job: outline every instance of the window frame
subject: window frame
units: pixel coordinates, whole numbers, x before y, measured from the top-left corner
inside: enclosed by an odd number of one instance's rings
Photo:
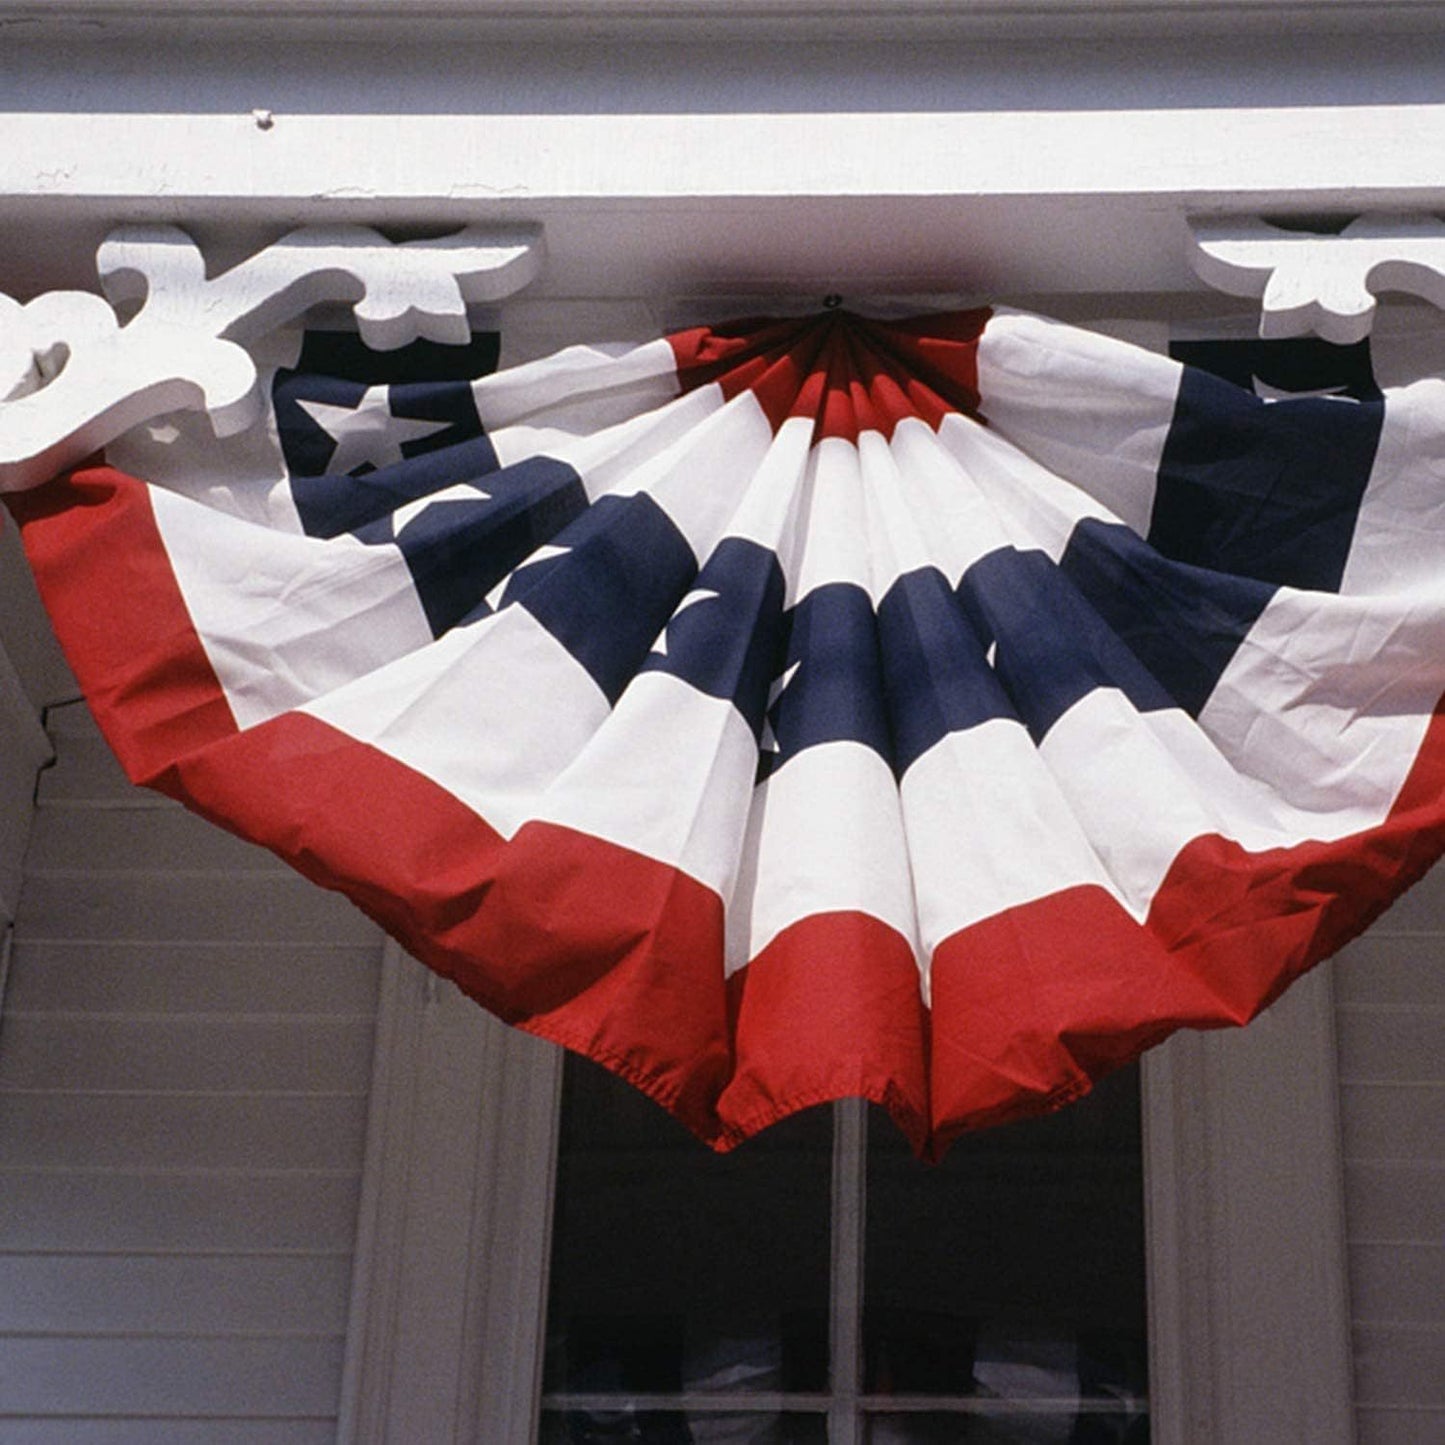
[[[423,1439],[460,1445],[532,1445],[537,1427],[561,1070],[561,1051],[501,1024],[390,945],[385,958],[338,1442],[344,1445],[386,1445]],[[1248,1439],[1299,1439],[1343,1445],[1355,1439],[1331,969],[1326,963],[1245,1031],[1182,1033],[1144,1057],[1142,1072],[1149,1308],[1151,1438],[1159,1445],[1212,1445]]]

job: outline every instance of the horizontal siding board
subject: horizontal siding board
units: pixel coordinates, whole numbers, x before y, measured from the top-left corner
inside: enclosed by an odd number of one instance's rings
[[[1438,868],[1400,897],[1371,927],[1371,934],[1376,937],[1403,934],[1445,934],[1445,868]]]
[[[1445,1159],[1445,1086],[1409,1085],[1380,1085],[1344,1082],[1341,1086],[1341,1108],[1344,1155],[1347,1163]]]
[[[294,1333],[315,1336],[344,1333],[351,1261],[345,1256],[65,1256],[0,1254],[0,1334],[33,1333],[84,1335],[161,1333],[209,1335]]]
[[[1367,1081],[1412,1083],[1442,1082],[1442,1040],[1445,1036],[1445,1009],[1418,1007],[1355,1004],[1337,1009],[1340,1078],[1345,1082]]]
[[[362,943],[379,939],[379,928],[337,893],[324,890],[298,875],[251,876],[214,872],[156,874],[120,871],[108,873],[50,873],[27,876],[16,920],[17,943],[38,939],[145,939],[259,942]]]
[[[1352,1304],[1356,1322],[1369,1323],[1441,1324],[1445,1308],[1445,1235],[1437,1244],[1352,1244],[1349,1251]]]
[[[1382,1407],[1361,1407],[1358,1411],[1358,1433],[1356,1445],[1439,1445],[1445,1438],[1445,1410],[1407,1410]]]
[[[1445,1163],[1415,1160],[1386,1163],[1347,1163],[1345,1174],[1346,1209],[1351,1239],[1373,1242],[1438,1242],[1445,1237]]]
[[[146,811],[141,820],[124,809],[67,808],[43,807],[37,813],[30,840],[26,866],[33,874],[56,868],[105,870],[124,858],[127,867],[150,866],[160,869],[212,868],[248,872],[282,872],[288,867],[268,850],[241,839],[206,820],[176,807]]]
[[[101,801],[122,799],[141,792],[129,779],[98,731],[79,733],[58,732],[52,721],[49,731],[56,744],[57,761],[42,774],[37,792],[37,801],[42,805],[58,801]],[[152,794],[158,802],[163,795]]]
[[[230,1013],[375,1014],[381,949],[377,942],[349,945],[320,944],[99,942],[91,943],[31,941],[20,945],[6,1000],[7,1015],[51,1010],[100,1016],[129,1013],[224,1014]]]
[[[1445,1407],[1445,1327],[1363,1324],[1354,1328],[1355,1352],[1356,1398],[1360,1405],[1382,1404],[1400,1407]]]
[[[13,1336],[0,1338],[0,1397],[9,1413],[43,1415],[112,1413],[169,1416],[221,1415],[272,1418],[294,1415],[314,1417],[334,1412],[339,1389],[343,1342],[330,1339],[62,1339]]]
[[[32,1171],[0,1169],[0,1242],[5,1249],[42,1251],[273,1250],[319,1251],[350,1246],[359,1202],[359,1171],[323,1173],[309,1171],[216,1173],[121,1170]]]
[[[365,1099],[352,1096],[288,1096],[54,1095],[0,1094],[0,1160],[9,1165],[86,1167],[319,1168],[356,1168],[360,1160],[365,1119]]]
[[[1416,1007],[1445,1008],[1445,939],[1424,935],[1403,935],[1381,932],[1377,927],[1357,940],[1336,958],[1334,975],[1336,998],[1342,1004],[1388,1004]]]
[[[172,1090],[283,1090],[363,1093],[369,1084],[372,1020],[364,1017],[349,1019],[228,1019],[184,1016],[155,1020],[81,1018],[9,1012],[6,1017],[0,1059],[0,1089],[56,1089],[98,1091],[111,1089]]]
[[[307,1420],[257,1421],[211,1419],[207,1420],[169,1420],[152,1417],[85,1419],[74,1418],[7,1420],[0,1424],[0,1439],[7,1445],[335,1445],[336,1424],[333,1417]]]

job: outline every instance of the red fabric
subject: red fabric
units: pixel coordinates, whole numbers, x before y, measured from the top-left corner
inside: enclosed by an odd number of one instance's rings
[[[234,716],[211,667],[171,571],[145,485],[103,466],[81,470],[33,491],[5,495],[5,501],[20,524],[26,553],[58,636],[99,724],[131,779],[173,791],[169,770],[174,759],[236,730]]]

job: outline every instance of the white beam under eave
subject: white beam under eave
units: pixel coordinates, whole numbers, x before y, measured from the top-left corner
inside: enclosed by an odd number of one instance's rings
[[[1197,290],[1187,259],[1189,214],[1445,210],[1445,104],[1409,104],[1344,107],[789,114],[289,114],[22,113],[3,117],[7,145],[0,152],[0,289],[23,295],[61,285],[89,284],[95,243],[119,220],[173,220],[238,251],[295,224],[344,220],[439,228],[474,219],[545,223],[552,258],[540,294],[618,294],[660,288],[693,292],[823,285],[835,290],[1043,292]]]
[[[1280,33],[1281,26],[1292,32],[1369,33],[1428,25],[1439,15],[1442,0],[966,0],[755,0],[730,0],[724,22],[730,30],[758,29],[831,38],[839,32],[890,35],[909,32],[1087,37],[1100,34]],[[502,30],[546,33],[581,22],[633,31],[714,33],[720,21],[716,0],[457,0],[0,0],[0,21],[14,17],[40,23],[170,23],[190,21],[213,25],[231,20],[299,23],[318,17],[387,29],[443,26],[462,22]]]

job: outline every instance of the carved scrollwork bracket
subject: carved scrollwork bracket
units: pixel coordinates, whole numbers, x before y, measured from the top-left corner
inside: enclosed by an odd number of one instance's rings
[[[350,302],[362,338],[375,349],[390,350],[419,338],[460,344],[468,339],[467,304],[499,300],[526,285],[540,270],[543,247],[539,228],[469,228],[439,239],[396,243],[362,226],[306,227],[291,232],[234,267],[209,278],[200,249],[183,230],[168,226],[129,226],[113,231],[97,252],[103,298],[87,292],[51,292],[23,305],[0,293],[0,491],[22,490],[39,485],[141,423],[176,410],[205,410],[218,436],[232,435],[247,428],[260,413],[256,366],[245,346],[318,304]]]
[[[1386,291],[1407,293],[1445,309],[1445,222],[1433,216],[1376,216],[1357,217],[1336,234],[1286,229],[1256,218],[1198,219],[1191,222],[1194,269],[1205,282],[1232,295],[1261,298],[1260,336],[1267,339],[1313,334],[1338,344],[1353,344],[1368,335],[1374,319],[1377,295]]]

